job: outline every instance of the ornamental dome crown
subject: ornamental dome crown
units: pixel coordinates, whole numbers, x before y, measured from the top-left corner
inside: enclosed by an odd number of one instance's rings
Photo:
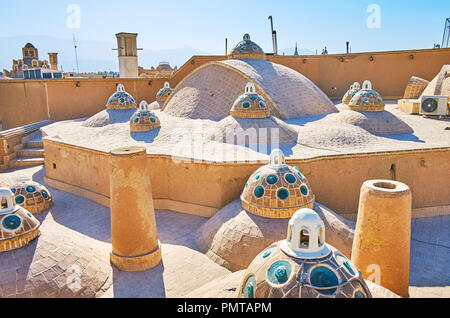
[[[149,111],[149,106],[146,101],[142,101],[139,106],[139,107],[133,115],[130,120],[130,132],[143,132],[150,131],[155,129],[160,128],[160,121],[154,112]]]
[[[169,82],[166,81],[163,88],[159,90],[156,96],[156,100],[158,101],[165,102],[168,98],[173,92],[173,90],[170,86]]]
[[[287,239],[273,244],[258,255],[249,266],[240,287],[238,297],[243,298],[372,298],[371,293],[360,271],[338,250],[325,242],[325,228],[324,223],[316,212],[310,209],[301,209],[294,214],[289,222]]]
[[[351,99],[349,105],[349,110],[362,111],[384,111],[385,104],[379,93],[373,90],[372,83],[367,79],[363,84],[361,90],[354,95]]]
[[[52,206],[53,202],[52,196],[47,188],[41,184],[30,180],[26,181],[20,182],[11,187],[11,190],[14,194],[14,199],[15,203],[19,205],[34,214],[39,213],[48,209]]]
[[[106,107],[107,109],[114,110],[129,109],[136,108],[137,105],[135,100],[132,95],[126,92],[123,84],[118,84],[117,87],[117,91],[109,97]]]
[[[313,208],[315,201],[315,196],[308,181],[304,175],[299,171],[298,167],[291,167],[285,163],[285,156],[281,150],[277,149],[272,151],[269,164],[260,168],[251,175],[241,195],[242,206],[247,211],[256,215],[268,218],[279,218],[277,219],[290,218],[298,210],[306,207]]]
[[[232,58],[255,59],[265,59],[265,55],[263,51],[259,45],[252,41],[251,42],[250,36],[249,34],[245,34],[242,41],[237,44],[233,50],[232,49],[231,56]]]
[[[355,95],[357,93],[361,90],[360,85],[358,82],[356,82],[352,84],[349,89],[344,96],[342,102],[344,104],[349,104],[351,100]]]
[[[32,240],[39,236],[39,229],[40,223],[31,213],[14,202],[14,192],[7,188],[0,188],[0,239],[0,252],[9,251],[25,246]]]
[[[232,107],[230,111],[230,115],[234,117],[243,118],[266,118],[270,116],[270,111],[268,106],[263,96],[258,95],[256,92],[256,88],[253,83],[249,82],[245,88],[245,93],[237,98]]]

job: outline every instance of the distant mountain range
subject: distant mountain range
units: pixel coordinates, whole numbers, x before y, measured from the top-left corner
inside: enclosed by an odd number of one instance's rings
[[[59,67],[67,72],[76,70],[76,65],[75,52],[72,39],[63,39],[46,36],[17,36],[15,37],[0,37],[0,71],[4,69],[10,70],[12,67],[12,59],[18,59],[22,58],[22,48],[29,42],[33,44],[38,50],[40,59],[48,59],[48,52],[58,52]],[[116,41],[93,41],[77,40],[77,48],[79,67],[80,72],[89,72],[118,71],[117,51],[111,50],[117,46]],[[146,68],[156,67],[162,60],[170,63],[172,67],[176,66],[180,67],[194,55],[211,55],[211,54],[186,45],[182,47],[173,49],[153,50],[143,47],[144,50],[138,52],[139,60],[139,66]],[[294,55],[295,47],[280,50],[279,54]],[[299,55],[313,55],[316,53],[307,49],[299,49]]]
[[[48,59],[48,52],[58,52],[59,67],[64,69],[64,71],[72,71],[76,70],[76,65],[75,52],[72,39],[62,39],[46,36],[19,36],[17,37],[0,37],[0,71],[5,68],[9,71],[12,67],[12,59],[18,59],[22,58],[22,48],[29,42],[33,44],[38,50],[40,59]],[[118,45],[113,41],[109,42],[77,40],[77,49],[79,66],[80,72],[118,71],[117,52],[112,50]],[[138,51],[139,61],[139,65],[145,68],[155,67],[162,61],[170,62],[172,67],[176,66],[180,67],[190,58],[194,55],[208,55],[208,53],[188,46],[184,46],[179,48],[171,49],[151,50],[145,47],[143,51]]]

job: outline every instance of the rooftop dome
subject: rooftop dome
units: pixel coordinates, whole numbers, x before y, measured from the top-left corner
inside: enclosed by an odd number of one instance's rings
[[[255,171],[248,181],[241,196],[242,203],[242,207],[249,212],[256,215],[268,218],[289,218],[299,209],[304,207],[313,208],[315,201],[315,197],[308,181],[303,174],[299,171],[297,167],[293,168],[285,163],[285,156],[281,150],[277,149],[271,152],[269,164]]]
[[[160,127],[160,121],[154,112],[150,112],[148,108],[148,104],[146,101],[142,101],[139,106],[138,110],[134,113],[130,120],[130,132],[143,132],[152,130],[156,129]]]
[[[29,43],[28,42],[25,46],[25,48],[35,48],[33,44]]]
[[[48,189],[44,186],[36,182],[32,181],[23,181],[11,187],[11,191],[14,193],[14,197],[15,203],[26,209],[32,213],[38,213],[46,210],[52,206],[53,202],[52,197]]]
[[[358,298],[371,298],[372,296],[359,270],[339,251],[325,242],[325,225],[315,211],[308,209],[301,209],[295,213],[289,223],[287,239],[274,244],[259,254],[249,266],[239,291],[239,297],[244,298]]]
[[[273,116],[283,120],[293,119],[298,117],[320,115],[337,112],[337,108],[325,94],[311,81],[299,73],[285,66],[264,60],[250,59],[231,59],[224,61],[207,63],[197,68],[184,78],[177,86],[172,95],[165,104],[162,111],[171,116],[193,119],[209,119],[220,120],[230,115],[230,107],[235,101],[237,96],[241,96],[243,87],[250,81],[254,84],[258,95],[263,97],[268,109]]]
[[[264,97],[257,94],[255,86],[253,83],[250,82],[246,85],[244,94],[237,98],[230,111],[231,116],[241,118],[266,118],[270,116],[270,111],[265,102]]]
[[[125,90],[124,86],[122,84],[118,84],[120,85],[117,85],[117,90],[109,99],[107,105],[106,103],[106,108],[110,110],[114,110],[129,109],[136,108],[137,106],[135,99],[128,93]]]
[[[158,101],[165,102],[171,94],[172,94],[173,90],[170,86],[169,82],[165,82],[163,88],[159,90],[156,96],[156,100]]]
[[[265,59],[265,55],[263,51],[259,45],[254,42],[250,40],[250,36],[249,34],[245,34],[242,41],[238,43],[231,53],[231,58],[257,59]]]
[[[358,82],[355,82],[355,83],[351,85],[349,90],[347,91],[342,100],[342,103],[348,105],[353,97],[354,97],[356,93],[357,93],[361,90],[360,85]]]
[[[40,222],[29,212],[25,209],[15,204],[13,199],[14,195],[10,189],[6,188],[0,188],[0,252],[13,250],[24,246],[41,234],[39,232]]]
[[[362,88],[351,100],[349,104],[349,109],[357,111],[384,111],[385,104],[379,93],[372,89],[372,83],[367,79],[363,84]]]

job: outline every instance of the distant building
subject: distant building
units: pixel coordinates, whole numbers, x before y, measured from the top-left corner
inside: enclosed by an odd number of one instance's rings
[[[140,78],[169,78],[179,69],[175,66],[173,69],[170,65],[169,62],[160,62],[158,66],[155,68],[156,67],[151,67],[151,69],[145,69],[142,67],[138,67],[139,77]]]
[[[39,60],[38,49],[34,47],[32,43],[27,43],[22,50],[23,59],[13,60],[12,67],[12,71],[3,70],[4,76],[11,78],[38,79],[43,79],[62,78],[62,72],[58,70],[58,66],[57,53],[49,53],[49,57],[50,63],[46,60]]]
[[[295,49],[294,56],[299,56],[298,48],[297,43],[296,41],[296,44]]]

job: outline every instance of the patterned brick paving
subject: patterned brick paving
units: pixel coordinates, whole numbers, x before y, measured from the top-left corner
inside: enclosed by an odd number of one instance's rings
[[[445,297],[450,298],[450,272],[447,267],[450,262],[450,215],[436,217],[417,219],[413,220],[412,225],[412,238],[411,251],[410,274],[410,282],[411,288],[410,292],[412,297]]]

